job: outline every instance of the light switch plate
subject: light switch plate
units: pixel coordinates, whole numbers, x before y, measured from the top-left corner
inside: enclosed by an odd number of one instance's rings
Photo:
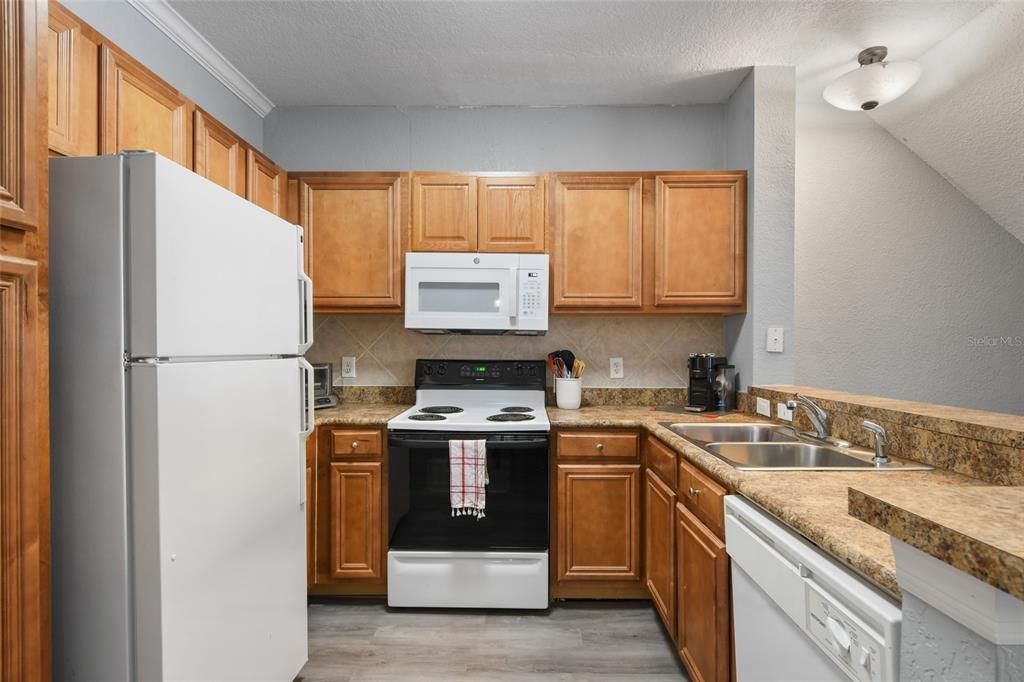
[[[767,327],[766,342],[766,352],[781,353],[784,351],[784,328],[780,327]]]
[[[616,379],[620,379],[624,377],[624,369],[623,358],[619,357],[610,358],[609,374],[609,378]]]
[[[787,404],[779,402],[781,403],[777,403],[777,414],[778,418],[787,421],[793,421],[793,410],[789,409],[786,405]]]
[[[343,356],[342,361],[342,367],[341,376],[344,378],[357,378],[356,357],[352,356]]]
[[[771,401],[765,398],[758,397],[756,400],[756,412],[760,415],[771,418]]]

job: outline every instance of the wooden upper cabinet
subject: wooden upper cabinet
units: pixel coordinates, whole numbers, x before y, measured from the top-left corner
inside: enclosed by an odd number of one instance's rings
[[[417,174],[412,176],[412,222],[411,251],[476,251],[478,243],[477,236],[477,189],[476,178],[463,175]]]
[[[305,228],[306,269],[313,281],[314,307],[318,310],[337,311],[371,309],[401,310],[402,257],[401,234],[403,226],[402,177],[396,173],[372,174],[330,174],[299,177],[300,224]]]
[[[104,44],[101,48],[103,75],[101,103],[102,121],[101,147],[103,153],[108,154],[126,150],[152,150],[191,169],[192,139],[192,103],[177,91],[155,76],[133,59]]]
[[[90,156],[99,154],[99,39],[97,34],[57,3],[50,3],[48,21],[48,119],[49,123],[48,142],[50,150],[66,156]]]
[[[640,581],[640,465],[593,465],[559,464],[557,468],[557,520],[556,543],[557,581]]]
[[[707,528],[679,502],[676,506],[677,579],[677,638],[680,654],[694,682],[728,682],[731,678],[731,626],[729,574],[729,559],[723,542]]]
[[[248,147],[246,163],[246,186],[245,195],[248,200],[278,216],[285,217],[287,210],[287,172],[264,155]]]
[[[553,242],[552,246],[553,308],[558,309],[587,308],[639,308],[642,303],[642,178],[638,176],[607,176],[561,175],[553,178],[552,207]]]
[[[745,306],[746,194],[746,176],[744,172],[696,173],[658,176],[655,180],[654,306]]]
[[[246,196],[246,148],[241,139],[207,113],[197,108],[194,117],[194,172],[241,196]]]
[[[46,101],[47,73],[44,65],[47,58],[47,4],[45,0],[4,0],[0,5],[0,131],[0,224],[25,230],[35,230],[38,226],[41,211],[42,189],[46,184],[46,152],[45,145],[47,116],[43,106]]]
[[[544,202],[545,188],[542,176],[518,176],[514,177],[482,177],[477,179],[478,191],[478,239],[477,250],[484,252],[543,253],[545,248]]]

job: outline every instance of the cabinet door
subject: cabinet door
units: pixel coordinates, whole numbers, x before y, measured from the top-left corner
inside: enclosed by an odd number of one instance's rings
[[[316,560],[315,553],[315,544],[316,530],[315,526],[316,492],[315,478],[317,437],[312,435],[307,439],[306,452],[305,479],[306,483],[306,537],[307,559],[307,589],[314,585]]]
[[[398,174],[301,177],[299,183],[300,219],[305,231],[307,271],[314,281],[314,307],[318,310],[385,309],[400,310],[402,271],[401,237],[402,221],[401,180]]]
[[[461,175],[414,175],[412,179],[412,226],[411,251],[477,251],[477,189],[475,178]]]
[[[484,252],[543,253],[545,248],[544,205],[544,182],[541,176],[524,177],[488,177],[478,178],[478,250]]]
[[[194,119],[194,172],[241,196],[246,196],[246,150],[241,139],[224,126],[202,110],[196,109]]]
[[[644,552],[645,582],[654,604],[671,637],[675,638],[676,630],[675,591],[675,534],[673,522],[676,499],[674,492],[649,469],[646,473],[644,513]]]
[[[678,633],[677,640],[681,656],[695,682],[726,682],[730,679],[731,643],[729,584],[729,562],[724,543],[711,533],[681,504],[676,504],[677,578],[678,589],[677,602]]]
[[[745,172],[727,173],[698,173],[657,177],[655,182],[656,206],[655,231],[655,306],[741,306],[745,305],[746,187]]]
[[[383,521],[381,514],[381,463],[330,463],[330,497],[329,516],[330,574],[333,579],[369,579],[374,580],[382,578],[382,557],[381,530]]]
[[[64,156],[89,156],[98,154],[99,64],[99,46],[94,34],[59,4],[51,3],[49,7],[48,25],[49,31],[48,84],[48,118],[49,124],[48,141],[50,149]]]
[[[250,148],[247,150],[246,171],[246,187],[245,196],[251,202],[278,216],[284,217],[286,213],[286,201],[287,173],[265,156]]]
[[[101,147],[105,155],[127,150],[152,150],[191,169],[192,137],[192,102],[129,57],[105,45],[101,49],[103,72],[101,104]]]
[[[5,1],[0,4],[0,113],[0,201],[0,224],[26,230],[37,229],[40,218],[41,187],[46,185],[45,163],[46,112],[41,105],[46,100],[46,72],[43,68],[46,58],[46,0]]]
[[[586,308],[639,308],[642,304],[642,177],[559,176],[554,179],[553,202],[553,307],[557,309]]]
[[[640,465],[580,465],[562,464],[557,466],[557,579],[561,581],[616,580],[640,580],[639,498],[640,492]]]

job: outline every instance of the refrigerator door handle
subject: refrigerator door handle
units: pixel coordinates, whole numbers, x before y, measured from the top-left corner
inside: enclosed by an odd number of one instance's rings
[[[307,503],[306,477],[306,454],[305,441],[314,432],[314,371],[312,365],[301,356],[298,360],[300,372],[300,383],[302,395],[302,428],[299,433],[299,486],[299,502],[300,506]]]
[[[313,283],[311,279],[304,271],[300,270],[299,274],[300,294],[301,300],[300,304],[302,328],[301,341],[298,348],[298,353],[303,354],[312,346],[314,330],[313,307]]]

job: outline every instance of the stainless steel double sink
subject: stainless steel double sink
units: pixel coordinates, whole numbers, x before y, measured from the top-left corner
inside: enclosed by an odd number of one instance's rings
[[[722,423],[714,424],[662,422],[661,425],[740,470],[834,470],[845,471],[868,470],[929,470],[933,467],[891,458],[885,465],[872,462],[873,452],[860,447],[840,447],[808,441],[791,428],[773,423]]]

